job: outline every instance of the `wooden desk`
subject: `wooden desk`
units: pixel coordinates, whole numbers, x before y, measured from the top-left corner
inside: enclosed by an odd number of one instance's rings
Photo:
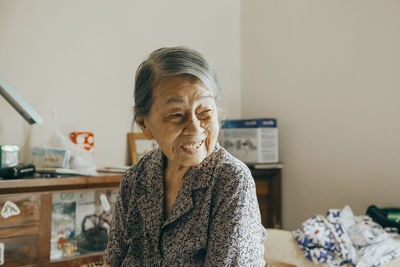
[[[262,222],[265,228],[281,228],[282,224],[281,223],[281,171],[283,167],[283,163],[272,163],[268,164],[247,164],[254,178],[256,185],[256,191],[260,209],[261,214]]]
[[[117,189],[122,175],[116,174],[104,174],[94,177],[87,177],[83,176],[62,178],[44,178],[9,180],[0,180],[0,209],[8,199],[17,205],[21,211],[20,214],[6,218],[0,217],[0,243],[4,243],[4,266],[78,266],[104,260],[101,252],[64,259],[50,261],[51,222],[52,218],[52,197],[54,193],[67,192],[78,192],[94,190],[104,190]],[[255,180],[257,193],[263,225],[270,228],[281,228],[281,165],[271,164],[258,169],[259,165],[248,165]]]
[[[20,210],[20,214],[4,218],[0,215],[0,243],[4,243],[4,266],[79,266],[104,260],[101,252],[54,261],[50,261],[50,247],[51,231],[52,209],[52,196],[54,193],[75,191],[80,192],[84,190],[113,190],[118,188],[120,183],[121,175],[117,174],[100,174],[100,176],[90,177],[47,178],[22,179],[14,180],[0,180],[0,209],[6,201],[10,201],[16,204]]]

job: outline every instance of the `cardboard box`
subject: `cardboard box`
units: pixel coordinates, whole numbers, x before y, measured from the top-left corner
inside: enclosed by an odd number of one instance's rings
[[[262,118],[260,119],[225,120],[222,124],[222,146],[230,152],[234,156],[246,163],[274,163],[279,161],[278,150],[278,135],[277,120],[275,119]]]

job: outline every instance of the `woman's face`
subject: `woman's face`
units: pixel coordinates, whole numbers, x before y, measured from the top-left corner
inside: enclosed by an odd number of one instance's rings
[[[187,76],[189,77],[174,77],[163,80],[153,91],[153,104],[147,117],[138,120],[143,131],[148,138],[154,138],[168,159],[168,165],[189,167],[201,163],[214,149],[217,139],[219,130],[218,117],[216,106],[213,96],[198,78]]]

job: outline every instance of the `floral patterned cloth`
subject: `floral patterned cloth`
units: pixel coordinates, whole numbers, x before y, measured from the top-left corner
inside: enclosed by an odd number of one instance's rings
[[[248,168],[242,163],[217,144],[214,150],[201,164],[191,167],[185,175],[183,184],[177,196],[169,217],[165,221],[163,216],[164,202],[163,175],[166,159],[162,152],[158,149],[148,154],[124,174],[121,183],[120,190],[115,207],[114,216],[107,249],[105,253],[105,261],[112,266],[264,266],[263,254],[264,250],[263,243],[266,237],[265,229],[261,224],[260,213],[257,200],[254,181]]]
[[[323,263],[332,266],[340,266],[349,263],[358,267],[375,267],[388,262],[392,259],[400,256],[400,236],[396,233],[387,233],[381,226],[374,222],[367,216],[355,216],[348,205],[342,210],[332,209],[328,211],[326,217],[319,215],[313,217],[304,222],[301,228],[293,231],[293,234],[298,243],[299,247],[303,249],[305,256],[314,263]]]

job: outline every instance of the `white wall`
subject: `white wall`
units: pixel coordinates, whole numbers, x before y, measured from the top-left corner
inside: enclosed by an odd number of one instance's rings
[[[223,101],[228,117],[278,117],[280,136],[280,155],[285,164],[283,176],[283,218],[285,228],[295,229],[304,220],[317,213],[323,213],[330,208],[340,208],[349,203],[357,214],[363,214],[371,202],[383,206],[398,206],[400,199],[400,140],[400,49],[400,3],[396,1],[319,1],[255,0],[247,1],[231,0],[211,1],[181,0],[159,1],[40,1],[0,0],[0,75],[46,119],[44,124],[30,126],[0,97],[0,144],[18,143],[25,148],[44,142],[51,131],[51,109],[53,105],[57,108],[60,127],[64,134],[74,131],[89,130],[95,133],[97,166],[126,164],[126,132],[130,130],[133,80],[133,74],[141,60],[154,49],[162,46],[187,45],[196,48],[208,56],[215,66],[224,92]]]
[[[285,228],[297,228],[306,219],[318,213],[323,214],[330,208],[342,208],[346,204],[350,204],[356,214],[365,214],[367,206],[373,203],[379,206],[399,206],[400,200],[400,38],[400,1],[344,1],[319,1],[254,0],[242,2],[242,117],[274,117],[278,119],[281,158],[285,165],[283,176],[283,218]]]
[[[98,166],[124,165],[126,160],[126,133],[130,130],[132,117],[131,108],[133,101],[133,85],[134,73],[138,65],[152,50],[164,46],[185,45],[190,46],[202,52],[210,59],[217,71],[221,87],[224,91],[223,104],[229,116],[239,117],[241,113],[240,84],[240,0],[204,1],[188,0],[150,1],[107,1],[103,0],[69,1],[40,0],[34,1],[8,0],[0,0],[0,74],[45,120],[45,124],[29,126],[12,108],[4,99],[0,96],[0,144],[18,144],[24,147],[22,161],[30,146],[43,144],[51,131],[51,112],[53,104],[57,109],[59,125],[64,134],[74,131],[93,131],[95,135],[95,147]]]

